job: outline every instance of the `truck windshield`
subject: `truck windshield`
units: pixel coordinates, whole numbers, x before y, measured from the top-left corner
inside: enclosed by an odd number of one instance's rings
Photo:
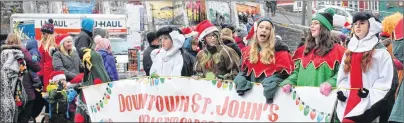
[[[111,44],[112,52],[115,55],[127,55],[128,53],[129,44],[128,43],[126,40],[119,38],[112,38],[110,39],[109,39]]]

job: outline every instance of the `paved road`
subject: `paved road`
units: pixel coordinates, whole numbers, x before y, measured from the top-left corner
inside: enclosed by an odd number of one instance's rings
[[[301,13],[289,13],[289,12],[287,13],[279,11],[278,10],[276,14],[273,18],[270,14],[268,17],[269,17],[275,22],[285,24],[290,24],[294,25],[292,24],[300,25],[301,23],[301,15],[302,17]]]

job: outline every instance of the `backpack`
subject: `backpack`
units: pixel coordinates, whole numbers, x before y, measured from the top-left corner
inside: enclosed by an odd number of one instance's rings
[[[183,58],[183,67],[181,72],[181,76],[190,76],[194,75],[194,72],[193,67],[196,59],[193,55],[188,52],[183,48],[180,48],[181,54]]]

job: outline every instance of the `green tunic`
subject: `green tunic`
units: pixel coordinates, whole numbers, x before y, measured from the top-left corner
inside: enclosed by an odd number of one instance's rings
[[[314,62],[310,62],[306,68],[304,68],[302,63],[301,60],[297,60],[295,63],[296,66],[295,69],[289,77],[283,81],[280,85],[282,86],[288,84],[299,86],[308,86],[319,87],[322,83],[327,82],[334,87],[336,86],[336,79],[338,71],[339,65],[338,61],[337,63],[336,61],[334,69],[332,69],[325,63],[322,64],[316,69],[313,63]]]

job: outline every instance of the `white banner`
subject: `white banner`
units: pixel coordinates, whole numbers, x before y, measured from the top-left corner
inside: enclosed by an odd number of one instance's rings
[[[273,104],[266,104],[262,85],[256,83],[251,91],[246,92],[244,96],[239,96],[235,90],[235,85],[231,82],[223,82],[219,80],[195,80],[188,78],[161,78],[157,79],[141,78],[133,80],[124,80],[92,86],[84,87],[83,91],[86,99],[90,117],[92,122],[205,122],[284,122],[288,121],[307,122],[326,122],[330,120],[333,107],[336,100],[336,94],[333,93],[328,96],[321,95],[318,87],[297,87],[290,94],[286,94],[279,89],[276,93]]]

